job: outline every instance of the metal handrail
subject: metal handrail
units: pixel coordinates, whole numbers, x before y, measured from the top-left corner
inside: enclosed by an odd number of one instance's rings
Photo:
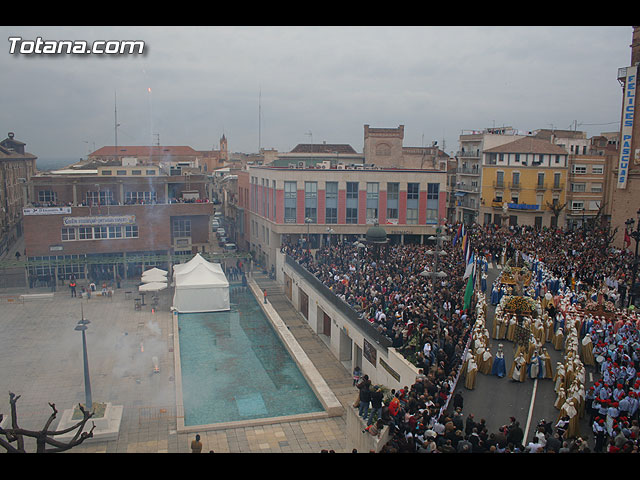
[[[392,341],[387,337],[381,334],[370,324],[368,320],[362,318],[355,309],[341,299],[314,275],[299,264],[294,258],[285,253],[285,263],[289,266],[302,277],[333,306],[337,309],[355,325],[357,326],[380,346],[386,350],[392,345]]]

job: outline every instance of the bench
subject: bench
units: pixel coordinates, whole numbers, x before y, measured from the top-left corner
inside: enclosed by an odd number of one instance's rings
[[[31,300],[31,299],[35,300],[42,299],[53,299],[54,297],[54,293],[40,293],[38,294],[22,294],[19,296],[20,302],[21,300],[23,304],[26,300]]]

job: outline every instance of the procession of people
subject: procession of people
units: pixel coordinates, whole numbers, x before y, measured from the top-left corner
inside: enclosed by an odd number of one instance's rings
[[[429,411],[429,422],[420,416],[417,423],[426,428],[449,408],[452,392],[456,386],[474,390],[479,374],[492,375],[512,381],[549,380],[557,396],[554,405],[559,414],[552,425],[562,442],[573,442],[586,436],[594,439],[593,451],[638,451],[638,428],[640,321],[629,298],[634,256],[627,250],[609,246],[605,233],[592,231],[540,230],[529,227],[498,228],[494,225],[465,227],[468,240],[473,245],[480,276],[471,305],[464,305],[466,255],[455,240],[442,244],[445,255],[439,259],[439,268],[448,275],[444,279],[432,280],[434,260],[429,245],[388,245],[386,253],[349,242],[325,245],[313,253],[303,244],[284,244],[281,250],[292,257],[371,323],[378,332],[388,337],[403,355],[432,379],[431,399],[407,389],[403,394],[415,393],[419,404],[430,402],[441,409],[437,413],[430,409],[414,410],[413,415]],[[491,286],[486,284],[487,267],[501,265],[502,273]],[[504,342],[514,342],[514,361],[505,365]],[[600,377],[591,387],[586,384],[587,367]],[[549,353],[551,348],[563,355],[564,360],[553,365]],[[447,225],[447,232],[452,237],[461,230],[461,225]],[[486,318],[487,302],[496,308],[494,318]],[[580,431],[580,419],[587,419],[592,431]],[[403,422],[394,422],[396,430],[407,430]],[[497,351],[491,352],[491,340],[498,343]]]

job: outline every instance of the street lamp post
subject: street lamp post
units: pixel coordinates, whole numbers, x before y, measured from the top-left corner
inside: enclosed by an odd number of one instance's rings
[[[85,394],[85,406],[88,412],[92,410],[92,400],[89,370],[86,337],[85,333],[88,328],[89,320],[85,319],[82,314],[82,319],[78,322],[74,330],[82,332],[83,350],[84,372]]]
[[[438,227],[436,236],[430,236],[428,240],[436,240],[436,250],[427,250],[426,253],[435,256],[435,263],[433,272],[424,271],[419,274],[422,276],[431,278],[432,296],[432,300],[435,304],[435,283],[436,279],[442,279],[447,277],[446,273],[438,270],[439,268],[439,260],[441,256],[445,256],[447,253],[441,249],[441,241],[443,238]],[[436,318],[437,322],[437,335],[438,349],[442,348],[440,342],[440,307],[433,307],[435,312],[437,308]]]
[[[636,286],[636,280],[638,261],[638,250],[640,239],[640,208],[637,212],[638,220],[635,232],[633,229],[633,226],[636,220],[630,219],[625,222],[629,231],[629,236],[635,240],[636,244],[632,273],[631,281],[631,285],[630,300],[629,305],[634,305],[635,303],[637,287]]]
[[[310,244],[310,224],[314,222],[313,221],[312,219],[307,217],[304,220],[307,225],[307,249],[310,249],[311,245]]]

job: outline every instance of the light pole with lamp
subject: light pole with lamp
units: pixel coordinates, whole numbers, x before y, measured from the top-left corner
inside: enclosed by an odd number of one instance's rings
[[[84,372],[85,394],[85,406],[87,411],[92,411],[92,400],[88,360],[86,337],[85,333],[88,328],[89,320],[84,318],[83,311],[82,312],[82,318],[77,324],[74,330],[82,332],[83,350]]]
[[[327,228],[328,236],[328,243],[330,247],[331,245],[331,234],[336,232],[335,231],[335,230],[329,227]]]
[[[636,230],[633,230],[633,225],[637,221],[633,219],[629,219],[624,223],[627,227],[629,236],[635,240],[636,244],[635,253],[633,263],[632,275],[631,279],[630,300],[629,305],[634,305],[637,294],[636,278],[638,262],[638,250],[640,239],[640,208],[637,212],[638,220]]]
[[[421,276],[430,278],[431,280],[433,302],[435,302],[435,279],[443,279],[447,277],[446,273],[439,270],[439,258],[447,255],[446,251],[442,250],[441,245],[443,238],[440,227],[436,228],[436,236],[432,236],[428,237],[428,240],[436,240],[436,247],[435,251],[431,250],[426,251],[427,254],[435,256],[434,268],[433,272],[424,271],[420,273]],[[437,326],[437,336],[438,348],[441,349],[442,347],[440,343],[440,323],[441,305],[433,308],[436,312]]]
[[[311,245],[310,244],[310,224],[314,222],[313,221],[311,218],[307,217],[304,220],[307,226],[307,239],[306,237],[307,245],[307,250],[310,250]]]

